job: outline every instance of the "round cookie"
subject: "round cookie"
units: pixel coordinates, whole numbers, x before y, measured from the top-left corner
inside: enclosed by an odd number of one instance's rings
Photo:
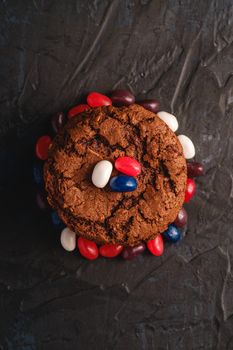
[[[133,246],[153,238],[160,233],[166,230],[169,224],[174,221],[183,203],[187,177],[186,161],[183,155],[182,147],[177,137],[161,119],[155,114],[135,104],[128,107],[117,108],[112,106],[101,107],[88,110],[71,119],[54,139],[44,169],[44,177],[49,203],[56,211],[65,224],[71,229],[86,238],[102,244],[121,244],[127,246]],[[142,173],[137,177],[138,187],[134,192],[121,193],[112,191],[108,185],[102,189],[95,187],[91,180],[92,171],[98,161],[105,159],[114,163],[117,158],[125,155],[138,159],[142,166]],[[115,169],[111,176],[118,174]]]

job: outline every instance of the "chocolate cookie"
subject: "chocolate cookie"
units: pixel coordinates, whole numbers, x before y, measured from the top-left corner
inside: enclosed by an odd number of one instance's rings
[[[168,225],[175,220],[178,212],[183,203],[187,177],[186,172],[186,164],[181,145],[176,136],[157,115],[136,104],[128,107],[115,108],[111,106],[92,109],[86,111],[71,119],[60,133],[54,138],[44,170],[44,176],[49,202],[66,225],[80,235],[102,244],[110,243],[134,246],[140,242],[148,240],[167,229]],[[114,162],[118,157],[124,155],[130,156],[138,160],[142,166],[142,173],[137,177],[138,187],[134,192],[120,193],[111,191],[108,185],[101,190],[92,184],[91,177],[93,169],[97,162],[104,159]],[[112,176],[118,174],[114,169]]]

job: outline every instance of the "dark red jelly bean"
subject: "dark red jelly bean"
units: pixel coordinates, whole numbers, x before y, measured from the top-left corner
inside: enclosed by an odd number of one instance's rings
[[[52,116],[51,121],[52,128],[55,133],[58,133],[59,130],[63,128],[66,122],[66,118],[63,112],[60,112]]]
[[[133,158],[127,156],[123,156],[118,158],[117,158],[115,162],[115,167],[118,171],[130,176],[136,176],[140,174],[141,172],[141,165],[138,161]]]
[[[202,164],[197,162],[187,162],[187,170],[188,178],[192,178],[200,176],[203,176],[204,174],[204,168]]]
[[[87,102],[90,107],[96,107],[112,105],[112,102],[110,98],[102,94],[95,92],[91,92],[87,97]]]
[[[193,179],[189,179],[188,177],[187,182],[185,194],[185,198],[184,201],[187,202],[189,202],[194,195],[196,187],[196,185]]]
[[[42,160],[46,160],[48,156],[48,153],[49,147],[52,141],[50,137],[51,136],[46,135],[45,136],[41,136],[37,141],[36,146],[36,154],[38,158]]]
[[[161,256],[163,254],[164,250],[164,246],[163,239],[161,235],[159,235],[154,239],[150,240],[147,243],[147,247],[148,249],[153,255],[157,256]]]
[[[36,201],[37,205],[40,210],[45,211],[49,209],[50,208],[47,200],[46,193],[43,191],[38,191],[36,195]]]
[[[101,256],[109,258],[113,258],[117,256],[122,252],[124,246],[120,245],[107,244],[100,247],[99,250]]]
[[[120,89],[112,92],[111,96],[112,104],[116,106],[127,106],[132,104],[135,103],[135,98],[133,94],[130,91],[126,90],[120,90]]]
[[[186,211],[184,207],[182,207],[178,213],[178,214],[173,224],[177,227],[179,228],[183,227],[187,224],[188,216]]]
[[[138,245],[134,247],[125,247],[122,252],[122,255],[123,259],[129,260],[134,258],[135,257],[139,255],[145,251],[146,247],[145,242],[144,244],[143,242]]]
[[[145,100],[137,101],[136,103],[142,106],[146,109],[155,113],[157,113],[159,110],[159,102],[155,99],[149,99]]]
[[[98,248],[95,242],[88,240],[82,237],[79,237],[78,240],[78,248],[81,255],[87,259],[92,260],[98,258]]]
[[[69,111],[67,115],[68,119],[70,119],[75,116],[84,111],[90,109],[90,107],[86,104],[80,104],[76,106],[75,106],[69,110]]]

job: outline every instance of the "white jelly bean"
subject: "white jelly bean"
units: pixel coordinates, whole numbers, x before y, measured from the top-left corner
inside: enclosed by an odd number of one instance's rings
[[[102,160],[95,165],[92,175],[92,181],[95,186],[99,188],[104,188],[107,184],[110,178],[113,168],[112,164],[111,162],[106,160]]]
[[[76,233],[72,231],[67,227],[62,230],[60,239],[62,247],[67,251],[73,251],[76,247],[76,242],[77,238]]]
[[[190,138],[184,135],[179,135],[178,138],[182,146],[183,150],[184,156],[186,159],[190,159],[194,157],[195,155],[195,148],[193,143]]]
[[[157,114],[161,120],[162,120],[168,125],[170,129],[174,132],[178,129],[178,123],[177,118],[173,115],[169,113],[164,111],[161,111],[157,113]]]

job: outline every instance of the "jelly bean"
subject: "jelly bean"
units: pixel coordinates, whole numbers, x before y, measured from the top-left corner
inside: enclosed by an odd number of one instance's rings
[[[194,195],[196,187],[196,185],[193,179],[189,179],[188,177],[187,182],[187,184],[185,193],[185,197],[184,201],[187,202],[191,201],[190,200]]]
[[[112,177],[110,181],[110,186],[113,191],[118,192],[129,192],[134,191],[137,187],[137,182],[135,178],[130,176],[123,175],[119,175],[119,176]]]
[[[163,254],[164,250],[164,245],[163,240],[161,235],[159,234],[156,238],[148,241],[147,243],[147,247],[150,252],[154,255],[157,256],[161,256]]]
[[[173,115],[169,113],[164,111],[161,111],[157,113],[157,114],[161,120],[163,120],[173,132],[177,131],[178,127],[178,123],[177,118]]]
[[[141,172],[141,166],[139,162],[133,158],[126,156],[121,156],[123,157],[119,157],[115,162],[115,167],[118,171],[130,176],[136,176],[140,174]]]
[[[190,159],[194,157],[195,155],[195,148],[193,142],[192,143],[191,139],[184,135],[179,135],[178,138],[182,146],[183,150],[184,156],[186,159]]]
[[[193,177],[203,176],[204,174],[204,168],[202,164],[197,162],[187,162],[187,173],[189,178],[195,178]]]
[[[93,260],[97,258],[99,253],[98,252],[98,248],[95,242],[88,240],[82,237],[79,237],[78,240],[78,246],[80,254],[84,257],[90,260]]]
[[[177,216],[174,222],[173,223],[175,226],[180,228],[185,226],[187,224],[188,216],[186,211],[184,207],[182,207],[179,211]]]
[[[106,244],[108,245],[104,245],[99,248],[100,255],[104,257],[112,258],[118,256],[122,251],[124,246],[120,245]]]
[[[99,188],[104,188],[107,184],[110,178],[113,168],[112,163],[106,160],[102,160],[96,164],[93,170],[92,177],[92,181],[95,186]]]
[[[52,117],[51,122],[52,128],[55,133],[58,133],[64,126],[66,122],[66,118],[63,112],[60,112],[56,114]]]
[[[116,90],[112,92],[111,97],[111,98],[113,105],[118,106],[127,106],[132,104],[135,103],[135,98],[133,94],[130,91],[126,90]]]
[[[106,96],[102,94],[95,92],[91,92],[87,97],[87,102],[90,107],[96,107],[112,105],[112,101]]]
[[[61,220],[57,213],[58,212],[53,211],[51,214],[51,219],[54,226],[58,229],[62,229],[66,226],[65,225]]]
[[[43,166],[42,162],[35,162],[33,168],[33,177],[35,184],[39,185],[37,186],[42,186],[44,185],[43,172]]]
[[[70,109],[67,115],[68,119],[70,119],[80,113],[86,110],[90,109],[90,107],[86,104],[80,104],[78,105],[77,105]]]
[[[45,211],[49,209],[50,207],[47,200],[46,193],[43,191],[38,191],[36,195],[36,201],[37,205],[40,210]]]
[[[67,251],[73,251],[76,247],[76,233],[72,231],[67,227],[63,229],[61,233],[60,240],[62,247]]]
[[[144,252],[146,248],[145,242],[144,244],[143,242],[138,245],[133,247],[125,247],[122,252],[122,255],[123,259],[128,260],[132,259],[137,256]]]
[[[164,232],[163,233],[163,237],[168,241],[174,243],[178,241],[179,240],[180,240],[181,235],[179,230],[178,230],[176,226],[172,225],[169,225],[167,230]]]
[[[159,102],[155,99],[147,99],[145,100],[137,101],[137,105],[138,104],[142,106],[146,109],[152,112],[157,113],[159,110]]]
[[[41,136],[37,141],[36,146],[36,154],[38,158],[42,160],[46,160],[48,157],[48,153],[49,147],[52,141],[50,137],[51,136],[46,135],[45,136]]]

